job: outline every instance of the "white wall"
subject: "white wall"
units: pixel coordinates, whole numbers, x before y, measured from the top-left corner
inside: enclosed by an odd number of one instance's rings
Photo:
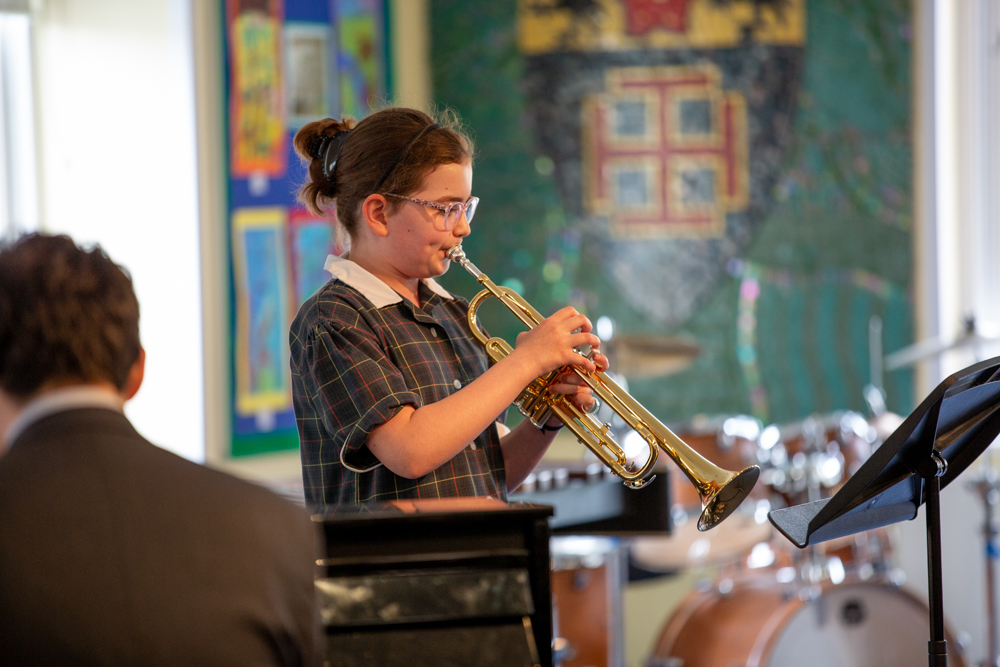
[[[147,352],[146,383],[126,411],[142,435],[193,460],[204,460],[200,276],[192,61],[188,0],[45,0],[39,4],[36,27],[37,120],[40,142],[41,206],[43,230],[70,234],[79,242],[99,242],[113,259],[131,271],[141,308],[141,337]]]

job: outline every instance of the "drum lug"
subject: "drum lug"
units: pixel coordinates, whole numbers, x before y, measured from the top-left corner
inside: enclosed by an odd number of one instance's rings
[[[808,586],[803,586],[799,591],[798,596],[802,601],[807,602],[817,599],[822,595],[822,586],[819,584],[815,584]]]

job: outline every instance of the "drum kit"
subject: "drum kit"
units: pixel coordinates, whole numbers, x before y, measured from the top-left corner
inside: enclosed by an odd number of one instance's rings
[[[798,666],[905,667],[927,663],[928,605],[902,587],[906,575],[893,565],[893,534],[884,527],[798,549],[771,528],[769,511],[832,497],[903,420],[885,409],[882,382],[881,320],[874,316],[870,323],[872,381],[863,392],[874,419],[849,410],[817,415],[792,423],[766,426],[750,416],[701,417],[670,429],[706,459],[723,468],[737,471],[753,464],[761,468],[759,482],[737,511],[706,533],[697,529],[702,498],[671,467],[672,529],[670,536],[642,536],[577,552],[582,545],[553,541],[554,615],[565,620],[555,653],[562,667],[621,664],[620,625],[610,629],[613,639],[597,643],[600,651],[587,646],[584,637],[597,637],[609,631],[599,621],[571,622],[573,610],[592,605],[578,596],[603,599],[606,625],[619,598],[624,558],[630,579],[689,573],[702,575],[696,587],[681,600],[660,631],[645,667],[789,667]],[[627,390],[626,376],[659,376],[689,365],[698,351],[689,341],[619,338],[617,348],[608,322],[608,356],[632,362],[616,380]],[[992,595],[993,561],[997,559],[991,508],[1000,503],[1000,474],[975,484],[988,512],[984,530],[988,554],[989,657],[983,667],[1000,667],[997,602]],[[630,447],[628,428],[609,413],[599,417],[624,435],[623,448],[636,467],[645,464],[642,447]],[[889,369],[909,365],[932,353],[906,350],[884,360]],[[947,631],[950,667],[967,665],[960,643]],[[652,366],[653,357],[669,360],[669,369]]]
[[[696,571],[706,576],[667,618],[646,667],[788,667],[800,665],[870,667],[901,667],[925,663],[928,610],[924,603],[901,588],[903,574],[892,566],[893,544],[888,529],[873,530],[799,550],[773,531],[767,519],[769,510],[832,496],[880,443],[878,430],[857,412],[841,411],[788,424],[766,426],[749,417],[700,419],[676,428],[678,435],[705,456],[728,467],[757,463],[762,469],[760,482],[744,506],[712,531],[698,532],[691,520],[699,508],[684,485],[673,485],[673,532],[669,537],[634,537],[627,549],[631,567],[657,575]],[[964,665],[957,642],[950,641],[949,665]]]

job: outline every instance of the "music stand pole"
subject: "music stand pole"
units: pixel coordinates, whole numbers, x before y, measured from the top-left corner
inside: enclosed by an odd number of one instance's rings
[[[934,475],[925,479],[925,491],[928,569],[928,584],[930,619],[930,640],[928,644],[929,667],[947,667],[947,645],[944,626],[942,570],[940,526],[940,478],[947,470],[947,461],[936,451],[932,451],[931,456],[937,468]]]

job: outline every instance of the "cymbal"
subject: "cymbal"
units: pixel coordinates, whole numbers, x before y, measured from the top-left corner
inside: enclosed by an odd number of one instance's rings
[[[974,332],[963,335],[951,341],[944,341],[935,338],[923,340],[889,354],[885,358],[885,370],[893,370],[914,365],[923,360],[939,356],[948,351],[994,343],[999,339],[986,337]]]
[[[975,318],[970,316],[963,319],[963,333],[951,341],[937,338],[925,339],[887,355],[884,360],[886,370],[893,370],[914,365],[919,362],[929,358],[937,357],[948,351],[972,347],[979,357],[979,347],[1000,341],[998,338],[984,336],[977,331]]]
[[[633,379],[643,379],[668,375],[685,369],[693,363],[700,353],[700,347],[690,339],[652,334],[616,335],[604,344],[603,349],[611,363],[611,371]]]

